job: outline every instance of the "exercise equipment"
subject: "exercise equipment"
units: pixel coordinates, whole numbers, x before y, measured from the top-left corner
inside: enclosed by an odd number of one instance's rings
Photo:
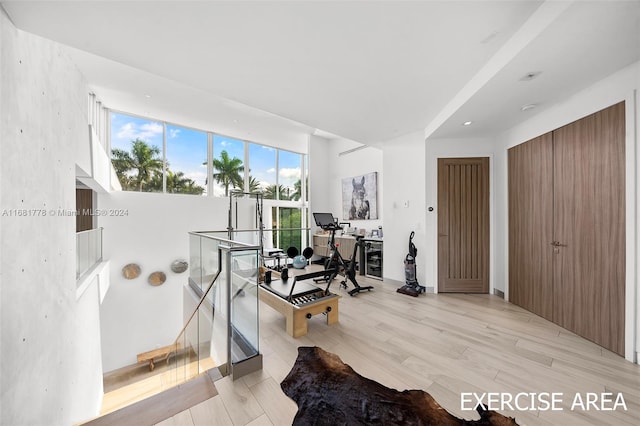
[[[409,295],[415,297],[424,292],[425,294],[426,288],[418,283],[416,276],[416,265],[415,260],[417,253],[417,249],[412,241],[416,232],[412,231],[409,238],[409,251],[404,260],[405,276],[406,284],[396,290],[399,293]]]
[[[307,320],[317,314],[325,314],[327,318],[327,324],[330,325],[338,322],[338,303],[340,296],[329,292],[330,282],[329,280],[325,290],[313,284],[313,279],[332,274],[334,270],[322,270],[314,272],[287,277],[283,274],[278,278],[272,279],[271,283],[262,283],[259,287],[259,298],[267,304],[286,317],[286,330],[289,335],[295,338],[305,335],[307,331]]]
[[[264,234],[265,228],[263,221],[263,194],[256,192],[243,192],[238,190],[230,191],[229,198],[228,221],[227,231],[229,240],[240,241],[241,234],[249,229],[239,229],[240,222],[245,226],[251,227],[250,221],[253,219],[253,229],[257,231],[258,235],[257,237],[260,248],[260,255],[262,259],[262,264],[264,265],[265,250],[263,242],[265,238]],[[252,209],[243,201],[244,205],[239,205],[239,200],[255,198],[255,216],[251,218]],[[243,212],[243,217],[239,221],[239,212]]]
[[[304,269],[308,265],[308,261],[313,255],[313,249],[310,247],[305,248],[300,255],[297,248],[292,246],[288,248],[286,252],[288,257],[292,259],[292,266],[297,269]]]
[[[357,236],[352,255],[348,263],[342,257],[335,244],[335,231],[342,229],[336,222],[331,213],[313,213],[314,219],[317,225],[322,229],[330,232],[329,245],[330,251],[330,255],[325,264],[325,270],[335,270],[326,278],[329,283],[339,274],[344,276],[344,280],[341,282],[341,286],[346,289],[348,280],[353,284],[354,288],[348,291],[349,295],[353,296],[361,291],[373,289],[373,286],[360,286],[356,280],[356,272],[355,274],[357,252],[362,243],[362,236]]]
[[[307,259],[302,255],[298,255],[293,258],[292,264],[294,268],[299,269],[304,269],[307,265]]]

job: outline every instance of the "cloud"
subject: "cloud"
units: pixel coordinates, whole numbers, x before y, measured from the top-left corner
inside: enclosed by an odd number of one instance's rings
[[[180,129],[170,129],[169,132],[169,137],[173,139],[177,137],[178,137],[181,131]]]
[[[116,134],[117,137],[121,139],[133,140],[137,139],[146,140],[152,139],[159,135],[162,135],[163,131],[163,127],[160,123],[152,122],[145,123],[138,125],[132,122],[129,122],[124,124]]]
[[[300,167],[296,167],[298,168],[281,168],[279,174],[282,178],[287,179],[299,179],[301,175],[301,171]]]
[[[266,170],[267,173],[272,174],[276,172],[275,168],[270,168]]]
[[[204,182],[206,181],[207,173],[198,172],[194,171],[187,171],[189,172],[185,172],[185,177],[189,178],[196,182],[197,183],[202,186],[204,186]]]
[[[125,123],[115,135],[119,138],[123,138],[127,139],[131,138],[134,133],[134,126],[136,126],[132,123]]]

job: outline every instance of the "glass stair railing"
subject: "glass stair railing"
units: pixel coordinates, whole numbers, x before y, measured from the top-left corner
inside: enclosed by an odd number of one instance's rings
[[[227,232],[193,232],[189,234],[190,244],[190,262],[189,286],[184,289],[184,313],[191,312],[173,345],[173,351],[168,360],[171,366],[170,385],[179,385],[204,372],[216,368],[221,376],[231,375],[234,380],[262,368],[262,357],[259,352],[258,333],[258,272],[260,247],[226,239]]]
[[[101,262],[103,258],[102,239],[103,228],[99,228],[83,231],[76,233],[76,279],[78,284],[80,284],[82,280],[97,264]]]

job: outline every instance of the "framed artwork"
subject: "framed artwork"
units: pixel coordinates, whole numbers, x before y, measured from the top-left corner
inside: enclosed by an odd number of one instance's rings
[[[368,173],[368,174],[342,179],[342,201],[343,207],[342,216],[343,220],[372,220],[377,219],[377,172]]]

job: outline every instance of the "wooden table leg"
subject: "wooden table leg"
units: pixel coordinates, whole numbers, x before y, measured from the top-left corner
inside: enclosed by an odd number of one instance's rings
[[[329,325],[334,324],[339,322],[338,302],[337,298],[336,300],[329,304],[331,311],[327,312],[327,324]]]

